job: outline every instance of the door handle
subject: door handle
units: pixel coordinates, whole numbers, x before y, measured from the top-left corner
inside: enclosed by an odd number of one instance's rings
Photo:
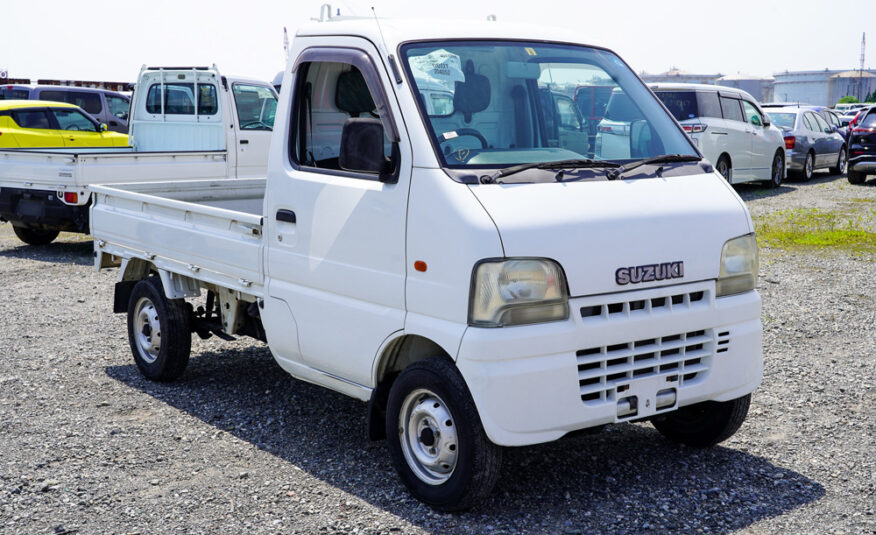
[[[240,144],[243,145],[248,144],[249,142],[248,140],[244,139],[242,140],[240,140]]]
[[[286,209],[278,209],[275,217],[277,221],[292,223],[296,223],[296,215],[294,211]]]

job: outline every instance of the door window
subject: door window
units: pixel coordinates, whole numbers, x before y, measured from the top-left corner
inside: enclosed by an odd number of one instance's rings
[[[76,131],[84,131],[97,132],[97,127],[93,122],[78,110],[72,109],[52,109],[51,112],[54,116],[61,130]]]
[[[43,129],[51,129],[52,127],[47,114],[45,110],[18,110],[12,112],[12,117],[16,124],[22,128]]]
[[[740,105],[739,100],[722,96],[720,98],[724,117],[725,119],[743,122],[745,121]]]
[[[96,93],[84,91],[52,90],[41,90],[39,96],[41,100],[64,102],[76,105],[83,109],[90,114],[99,114],[102,110],[100,95]]]
[[[814,114],[813,116],[817,122],[817,126],[820,132],[827,133],[830,129],[830,127],[826,121],[818,114]]]
[[[121,97],[106,95],[107,104],[111,115],[123,121],[127,121],[129,112],[129,107],[130,105],[128,100]]]
[[[338,62],[307,62],[300,66],[300,80],[296,89],[296,109],[292,149],[295,161],[304,166],[321,169],[340,170],[339,157],[343,128],[347,120],[353,118],[380,118],[376,112],[374,99],[361,72],[354,65]],[[384,130],[384,156],[391,157],[392,145]]]
[[[749,102],[745,100],[741,101],[745,114],[745,119],[753,125],[758,126],[762,126],[764,123],[763,116],[755,106]]]
[[[246,84],[234,83],[232,89],[241,130],[272,130],[275,118],[277,103],[277,95],[268,87]]]
[[[810,120],[811,113],[804,113],[802,119],[803,117],[803,122],[809,130],[814,131],[816,131],[816,125],[814,120]]]

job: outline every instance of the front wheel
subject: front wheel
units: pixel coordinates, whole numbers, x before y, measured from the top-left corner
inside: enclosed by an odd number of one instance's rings
[[[713,446],[729,438],[740,428],[746,417],[750,404],[751,394],[726,402],[709,401],[683,407],[671,413],[653,418],[651,422],[660,433],[670,440],[691,446],[703,448]]]
[[[488,496],[499,476],[501,463],[501,448],[492,443],[485,434],[474,403],[463,379],[453,364],[439,358],[431,358],[413,364],[403,371],[392,385],[389,395],[386,414],[386,434],[391,455],[402,482],[415,497],[436,509],[450,511],[467,509]]]
[[[179,377],[187,366],[191,350],[191,336],[189,312],[183,299],[166,299],[159,277],[151,276],[138,282],[132,290],[129,301],[127,322],[128,326],[129,343],[137,366],[146,378],[157,381],[171,381]]]
[[[770,180],[766,182],[767,187],[772,188],[777,188],[781,185],[784,175],[784,158],[781,152],[777,151],[773,159],[771,170]]]
[[[830,174],[840,175],[846,172],[847,162],[847,152],[844,146],[840,151],[838,156],[838,160],[836,166],[830,168]]]
[[[59,234],[59,231],[51,230],[41,230],[18,226],[13,225],[13,231],[18,238],[25,243],[31,245],[45,245],[52,242]]]

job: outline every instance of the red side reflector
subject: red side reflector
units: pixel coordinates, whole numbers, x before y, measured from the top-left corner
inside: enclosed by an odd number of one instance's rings
[[[65,192],[64,195],[64,200],[65,202],[70,204],[74,204],[78,202],[78,194],[74,192]]]
[[[796,138],[793,136],[788,136],[784,138],[786,149],[793,149],[795,146],[796,142]]]
[[[415,261],[414,266],[415,270],[421,272],[426,272],[427,270],[427,264],[423,261],[418,261]]]

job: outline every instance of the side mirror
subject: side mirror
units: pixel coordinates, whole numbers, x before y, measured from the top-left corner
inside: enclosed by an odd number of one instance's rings
[[[825,134],[826,133],[832,133],[835,131],[831,128],[833,127],[828,127],[824,129]]]
[[[764,115],[763,120],[763,125],[764,127],[768,127],[771,126],[771,121],[767,115]]]
[[[109,129],[108,128],[107,124],[103,123],[101,123],[99,127],[99,131],[101,132],[105,132]]]
[[[832,125],[830,128],[831,133],[837,132],[838,131],[838,127],[836,125]]]
[[[380,120],[373,118],[349,118],[344,124],[342,132],[339,154],[339,164],[340,168],[347,171],[360,172],[384,175],[391,172],[391,161],[384,154],[384,129]]]
[[[761,121],[757,115],[755,115],[750,117],[751,123],[755,126],[762,126],[762,125]]]

